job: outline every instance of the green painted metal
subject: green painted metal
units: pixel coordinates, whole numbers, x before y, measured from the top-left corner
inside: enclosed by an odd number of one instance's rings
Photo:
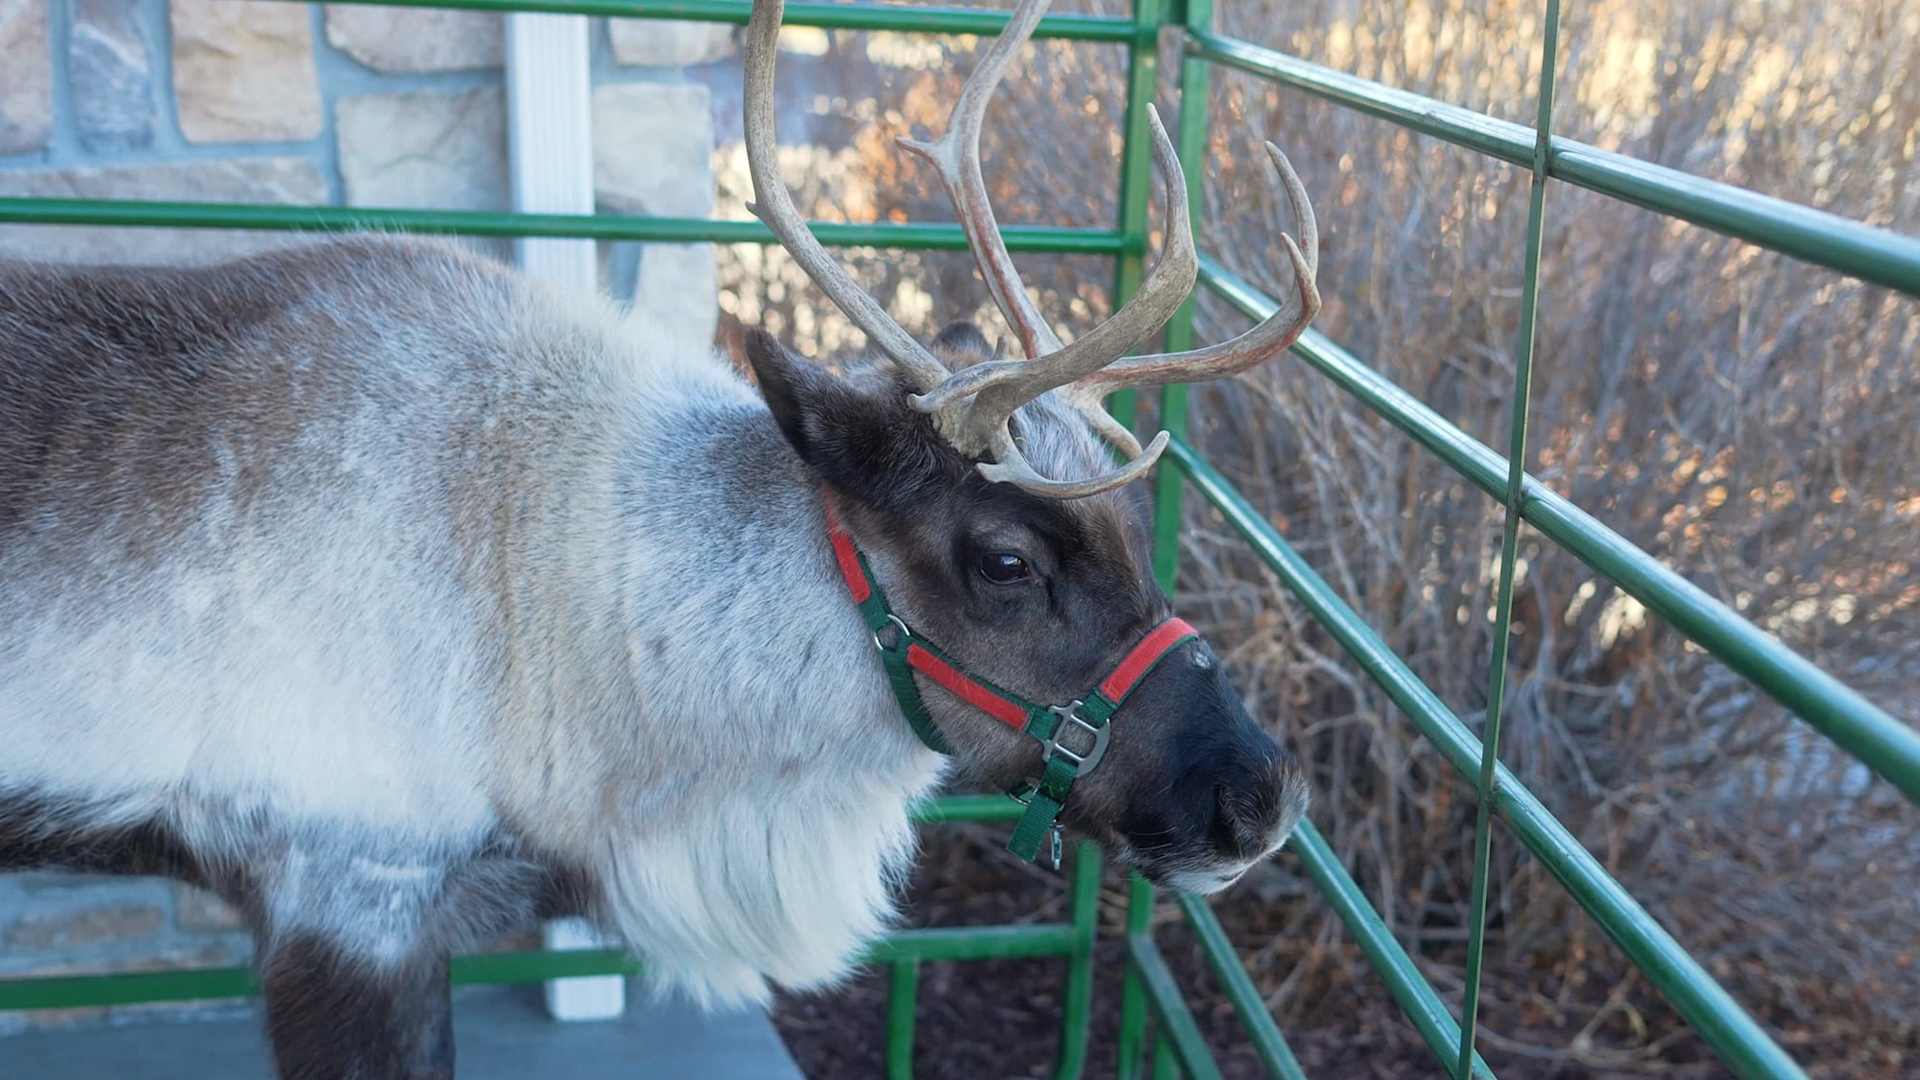
[[[1343,866],[1329,844],[1310,821],[1302,821],[1288,842],[1320,893],[1348,929],[1371,966],[1382,979],[1394,999],[1448,1074],[1461,1034],[1453,1016]],[[1476,1059],[1473,1077],[1489,1080],[1494,1075],[1484,1062]]]
[[[1115,311],[1135,295],[1143,278],[1152,180],[1151,132],[1148,111],[1158,86],[1157,35],[1166,12],[1162,0],[1133,0],[1128,78],[1122,131],[1123,143],[1118,199],[1119,231],[1127,243],[1116,263],[1112,305]],[[1121,1080],[1132,1080],[1138,1072],[1148,1012],[1147,989],[1130,950],[1123,972],[1116,1076]],[[1127,925],[1130,935],[1149,931],[1155,889],[1136,873],[1129,876]],[[1133,427],[1137,412],[1137,392],[1128,389],[1109,396],[1107,407],[1124,426]],[[1164,540],[1165,519],[1156,524],[1156,543]]]
[[[138,1003],[228,999],[251,996],[257,992],[257,983],[251,970],[241,967],[171,971],[44,977],[19,977],[0,980],[0,1011],[32,1009],[58,1009]]]
[[[1123,967],[1121,1009],[1116,1044],[1116,1080],[1134,1080],[1138,1076],[1148,1010],[1147,991],[1140,970],[1130,957]],[[1138,936],[1150,936],[1155,892],[1154,887],[1136,872],[1129,876],[1126,928],[1129,939]]]
[[[531,236],[685,243],[704,242],[771,244],[774,236],[761,222],[702,219],[272,205],[26,198],[0,198],[0,222],[153,227],[339,232],[370,231],[507,237]],[[812,226],[822,244],[831,247],[866,246],[900,249],[965,250],[965,238],[957,224],[867,224],[817,223]],[[1009,226],[1003,231],[1010,251],[1105,255],[1123,252],[1128,241],[1116,230]]]
[[[916,808],[914,815],[916,821],[925,824],[952,823],[981,823],[1017,821],[1024,812],[1023,805],[1003,794],[972,794],[940,797]]]
[[[909,1080],[913,1075],[914,1030],[919,978],[919,961],[905,960],[892,964],[889,988],[885,1058],[888,1080]]]
[[[1305,1074],[1267,1008],[1265,1002],[1238,956],[1219,921],[1204,899],[1186,894],[1176,894],[1175,898],[1190,924],[1256,1052],[1271,1075],[1282,1080],[1305,1080]]]
[[[1076,928],[1067,922],[974,927],[943,927],[898,931],[870,947],[864,959],[867,963],[889,963],[904,959],[937,960],[969,960],[1071,955],[1076,943]]]
[[[452,981],[457,985],[537,982],[566,977],[604,975],[635,975],[641,970],[640,963],[620,949],[613,949],[515,951],[469,955],[454,958],[450,973]]]
[[[786,25],[848,30],[892,31],[909,33],[995,35],[1005,27],[1009,13],[981,8],[859,3],[795,3],[787,5],[783,21]],[[368,6],[414,7],[481,11],[565,14],[718,22],[745,24],[751,16],[751,0],[334,0]],[[1035,37],[1107,42],[1129,42],[1134,36],[1130,20],[1091,15],[1063,14],[1044,17],[1035,31]]]
[[[1217,1064],[1201,1035],[1174,977],[1166,965],[1150,932],[1130,932],[1127,937],[1128,967],[1138,973],[1147,999],[1151,1006],[1159,1041],[1171,1047],[1185,1073],[1196,1080],[1219,1080],[1221,1075]],[[1161,1075],[1161,1070],[1156,1066],[1155,1075]]]
[[[1172,1042],[1156,1030],[1153,1040],[1152,1061],[1152,1077],[1156,1080],[1178,1080],[1182,1073]]]
[[[1467,961],[1462,998],[1462,1032],[1453,1076],[1467,1076],[1474,1050],[1485,942],[1486,905],[1490,873],[1492,791],[1496,776],[1511,636],[1512,605],[1526,446],[1546,192],[1559,30],[1559,0],[1547,0],[1537,97],[1536,145],[1530,189],[1522,297],[1515,346],[1515,370],[1509,430],[1509,470],[1507,483],[1486,720],[1478,777]]]
[[[1691,639],[1757,685],[1903,792],[1909,800],[1920,803],[1920,735],[1805,659],[1529,475],[1523,482],[1522,518],[1664,618]],[[1323,335],[1310,330],[1294,345],[1295,353],[1492,496],[1503,497],[1509,462]],[[1259,320],[1278,308],[1274,301],[1206,256],[1201,257],[1200,281],[1243,313]]]
[[[1496,811],[1528,849],[1722,1057],[1745,1076],[1799,1077],[1803,1074],[1786,1054],[1504,766],[1497,766],[1492,791]],[[1318,621],[1386,693],[1462,776],[1474,776],[1481,751],[1480,743],[1438,697],[1331,588],[1224,477],[1180,439],[1171,443],[1166,456],[1187,472],[1191,482],[1219,511]],[[1438,1052],[1449,1063],[1458,1044],[1457,1032]]]
[[[1116,264],[1111,306],[1116,310],[1133,297],[1143,280],[1152,182],[1152,158],[1148,108],[1153,102],[1158,83],[1157,35],[1165,16],[1165,0],[1133,0],[1127,86],[1122,127],[1123,144],[1118,196],[1119,231],[1123,239],[1122,250]],[[1107,407],[1121,424],[1132,428],[1137,414],[1137,392],[1130,389],[1111,394]]]
[[[1920,240],[1562,138],[1554,138],[1546,170],[1551,177],[1915,296],[1920,296]],[[1338,71],[1239,40],[1205,32],[1189,32],[1186,49],[1193,53],[1517,166],[1532,167],[1535,134],[1526,127]]]
[[[1179,114],[1174,140],[1188,191],[1188,211],[1198,241],[1203,223],[1211,64],[1187,55],[1181,61]],[[1184,477],[1177,469],[1158,469],[1155,474],[1153,567],[1157,582],[1171,595],[1176,589]],[[1183,383],[1171,383],[1161,390],[1159,426],[1182,438],[1188,433],[1189,387]],[[1166,350],[1183,351],[1193,347],[1197,297],[1188,297],[1166,326]],[[1213,17],[1213,0],[1186,0],[1181,22],[1189,32],[1210,27]]]
[[[238,966],[177,971],[23,978],[0,980],[0,1011],[82,1007],[247,997],[259,992],[252,969]],[[455,984],[535,982],[575,976],[630,975],[640,971],[638,963],[618,949],[548,951],[517,951],[459,956],[452,961],[450,976]]]
[[[1077,1080],[1085,1071],[1091,1020],[1094,952],[1098,929],[1098,901],[1103,861],[1098,845],[1090,841],[1081,841],[1075,847],[1069,894],[1070,923],[1074,928],[1074,947],[1069,956],[1062,1000],[1061,1038],[1054,1074],[1055,1080]]]

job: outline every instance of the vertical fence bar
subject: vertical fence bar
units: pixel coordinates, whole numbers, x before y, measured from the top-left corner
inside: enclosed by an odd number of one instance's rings
[[[1068,890],[1074,945],[1069,957],[1063,993],[1061,1039],[1056,1062],[1055,1080],[1077,1080],[1084,1072],[1088,1045],[1093,977],[1093,955],[1098,925],[1098,897],[1103,861],[1097,843],[1082,841],[1075,846],[1073,876]]]
[[[1172,1043],[1158,1027],[1156,1027],[1153,1040],[1152,1061],[1152,1080],[1179,1080],[1182,1074]]]
[[[892,966],[889,990],[886,1042],[886,1070],[889,1080],[911,1080],[913,1073],[914,1032],[919,978],[919,960],[896,961]]]
[[[1158,80],[1157,37],[1164,13],[1163,0],[1133,0],[1134,35],[1129,44],[1129,68],[1119,200],[1119,222],[1125,248],[1117,259],[1112,306],[1116,310],[1137,291],[1143,275],[1151,184],[1151,144],[1147,109],[1154,99]],[[1134,1080],[1139,1071],[1147,1005],[1138,967],[1129,959],[1124,966],[1116,1068],[1117,1080]],[[1127,920],[1127,933],[1150,933],[1154,888],[1137,873],[1130,875]],[[1136,394],[1129,390],[1111,396],[1108,407],[1122,424],[1132,427],[1136,410]],[[1162,539],[1162,518],[1156,518],[1156,544]],[[1160,578],[1163,588],[1169,584],[1171,571]],[[1156,568],[1161,557],[1156,551]]]
[[[1133,0],[1133,35],[1128,45],[1128,77],[1123,124],[1123,144],[1118,202],[1119,225],[1123,240],[1123,252],[1117,257],[1112,302],[1115,311],[1134,295],[1143,277],[1149,216],[1148,203],[1151,190],[1151,144],[1147,109],[1154,99],[1158,81],[1157,35],[1164,16],[1164,0]],[[1135,419],[1137,396],[1134,390],[1122,390],[1109,397],[1109,409],[1122,424],[1131,427]]]
[[[1116,1080],[1133,1080],[1138,1075],[1147,1009],[1145,990],[1140,972],[1129,953],[1124,966],[1120,1022],[1116,1043]],[[1127,934],[1150,934],[1154,892],[1152,885],[1137,873],[1130,875],[1126,930]]]
[[[1491,816],[1509,656],[1513,592],[1523,488],[1539,280],[1559,26],[1559,0],[1546,0],[1537,102],[1537,122],[1526,236],[1523,288],[1515,346],[1515,367],[1509,432],[1508,471],[1486,720],[1478,778],[1468,948],[1459,1047],[1454,1076],[1466,1077],[1472,1064],[1477,1028],[1478,997],[1482,976],[1491,851]]]
[[[1211,62],[1183,53],[1180,74],[1180,101],[1175,142],[1188,190],[1188,208],[1197,240],[1204,212]],[[1155,575],[1164,590],[1172,595],[1177,585],[1178,541],[1185,474],[1171,467],[1156,470],[1153,562]],[[1159,425],[1183,439],[1188,433],[1188,385],[1176,382],[1162,388]],[[1190,295],[1166,326],[1166,350],[1179,351],[1193,348],[1196,297]],[[1185,0],[1183,29],[1205,31],[1211,27],[1214,0]]]

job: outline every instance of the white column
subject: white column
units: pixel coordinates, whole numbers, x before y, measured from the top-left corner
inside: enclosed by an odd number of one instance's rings
[[[515,211],[546,213],[591,213],[594,207],[588,20],[582,15],[510,14],[507,23],[507,69],[511,181]],[[520,266],[530,273],[566,285],[589,289],[597,287],[595,249],[592,240],[524,238],[515,241]]]
[[[507,69],[511,179],[515,211],[550,213],[591,213],[594,207],[588,18],[578,15],[510,14],[507,20]],[[596,251],[592,240],[524,238],[515,241],[521,269],[567,288],[597,289]],[[548,981],[543,989],[549,1014],[560,1021],[617,1018],[624,1010],[624,982],[619,976],[591,976]],[[543,928],[543,943],[550,949],[597,948],[607,944],[584,920],[570,919],[550,923]]]

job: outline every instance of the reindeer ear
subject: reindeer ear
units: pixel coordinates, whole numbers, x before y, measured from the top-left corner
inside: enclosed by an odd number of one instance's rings
[[[812,472],[835,490],[883,511],[904,512],[936,489],[949,463],[964,471],[964,463],[940,442],[926,418],[912,409],[902,393],[867,394],[844,379],[790,352],[770,335],[756,329],[746,334],[746,354],[767,404],[788,442]]]

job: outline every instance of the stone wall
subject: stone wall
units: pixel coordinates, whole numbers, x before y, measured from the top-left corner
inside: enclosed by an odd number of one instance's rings
[[[488,210],[509,208],[502,15],[241,0],[0,0],[0,195],[21,195]],[[732,66],[735,30],[726,24],[601,21],[592,22],[596,193],[602,212],[710,216],[713,206],[711,105],[705,81]],[[0,226],[0,256],[66,262],[206,262],[296,241],[289,233],[18,226]],[[678,341],[709,341],[716,315],[711,248],[601,244],[602,285]],[[511,246],[489,240],[476,246],[505,258]]]
[[[0,195],[501,210],[510,208],[502,17],[495,15],[252,0],[0,0]],[[595,198],[601,211],[709,217],[714,204],[712,107],[708,87],[738,81],[732,26],[592,21]],[[250,946],[230,913],[208,895],[168,881],[0,873],[0,975],[137,970],[244,963]],[[702,349],[711,343],[717,311],[711,246],[601,244],[602,284],[654,333]],[[202,263],[303,240],[294,233],[0,225],[0,257],[56,262]],[[0,1016],[0,1033],[40,1024],[99,1020],[100,1009]],[[505,259],[510,245],[488,240],[480,248]],[[150,1007],[111,1010],[109,1018],[161,1007]]]

